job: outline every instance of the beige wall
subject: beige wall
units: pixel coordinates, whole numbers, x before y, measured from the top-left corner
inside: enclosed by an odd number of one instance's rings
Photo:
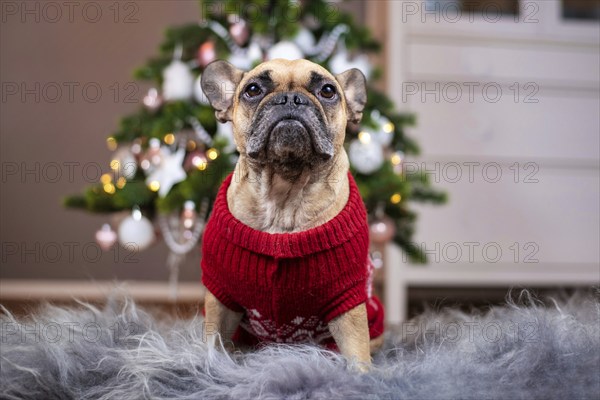
[[[147,86],[136,83],[139,92],[133,96],[135,103],[126,103],[123,98],[130,93],[131,71],[155,53],[167,26],[199,20],[200,10],[196,1],[151,1],[121,2],[117,17],[111,1],[74,2],[72,15],[62,2],[48,2],[60,6],[61,15],[57,17],[57,9],[42,2],[2,2],[2,20],[0,34],[2,95],[0,133],[2,175],[0,201],[1,278],[62,279],[111,279],[116,278],[166,280],[166,247],[161,243],[142,253],[131,255],[121,249],[98,255],[94,243],[94,232],[111,217],[63,209],[60,201],[66,194],[80,192],[97,174],[97,166],[107,170],[110,154],[104,140],[115,128],[119,118],[136,109]],[[199,251],[193,251],[181,272],[181,280],[199,280]],[[103,90],[96,103],[88,99],[96,96],[95,86]],[[363,7],[358,1],[348,7],[357,11]],[[35,93],[22,95],[21,84]],[[92,22],[98,9],[103,13],[97,22]],[[55,102],[57,86],[63,90]],[[73,87],[73,99],[69,97],[69,87]],[[125,24],[127,15],[134,20]],[[11,95],[16,85],[18,93]],[[137,7],[126,7],[132,3]]]
[[[136,262],[128,262],[124,251],[104,253],[96,260],[93,234],[109,217],[62,209],[61,198],[66,194],[80,191],[96,173],[96,165],[107,168],[110,155],[104,140],[115,128],[119,117],[137,108],[139,104],[124,103],[133,70],[156,52],[166,26],[198,20],[199,10],[196,1],[158,2],[136,2],[137,9],[121,7],[117,23],[110,2],[95,2],[83,12],[84,3],[73,10],[73,22],[69,22],[68,9],[62,8],[62,17],[55,23],[48,21],[55,16],[50,8],[44,13],[43,2],[37,3],[40,8],[40,22],[35,22],[36,15],[9,15],[4,12],[1,30],[1,76],[4,98],[1,104],[1,156],[3,171],[1,197],[2,278],[45,278],[54,279],[81,278],[110,279],[114,277],[149,279],[164,279],[167,271],[162,264],[167,252],[162,244],[132,257]],[[33,95],[27,95],[23,102],[20,94],[8,96],[5,90],[14,82],[31,90],[39,82],[41,97],[38,102]],[[199,279],[198,254],[194,253],[182,272],[186,279]],[[15,163],[29,169],[39,166],[39,174],[8,175]],[[82,88],[87,84],[89,97],[95,96],[94,86],[101,88],[102,94],[97,102],[88,101]],[[94,19],[95,5],[103,12],[97,23],[87,22],[84,15]],[[54,83],[65,89],[55,103],[48,101],[55,96]],[[35,2],[16,2],[17,7],[35,9]],[[72,102],[68,95],[68,82],[76,82]],[[140,91],[134,97],[136,103],[148,87],[136,83]],[[56,170],[54,162],[61,166],[62,177],[53,182]],[[79,163],[73,169],[73,180],[69,180],[69,167],[66,163]],[[132,11],[137,22],[125,23],[125,18]],[[121,95],[115,102],[114,93]],[[56,257],[57,248],[62,254]]]

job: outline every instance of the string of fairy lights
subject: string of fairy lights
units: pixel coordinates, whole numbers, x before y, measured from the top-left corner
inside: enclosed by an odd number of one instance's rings
[[[160,198],[167,196],[173,187],[188,178],[192,171],[206,172],[219,157],[228,157],[232,167],[237,157],[231,124],[217,123],[216,132],[210,134],[195,117],[190,116],[179,124],[180,128],[152,138],[138,137],[129,144],[120,144],[113,135],[106,140],[107,148],[114,152],[109,164],[111,170],[100,177],[100,190],[111,197],[133,180],[143,177],[146,187]],[[295,38],[270,44],[250,36],[246,22],[237,17],[227,29],[215,21],[203,25],[227,43],[231,53],[228,60],[239,68],[247,69],[259,61],[275,58],[292,59],[310,57],[318,61],[328,60],[330,70],[335,74],[357,67],[368,77],[372,71],[368,58],[362,54],[350,56],[342,39],[349,30],[343,23],[323,34],[318,43],[310,29],[302,26]],[[115,223],[118,232],[113,232],[110,224],[106,224],[95,234],[99,245],[107,251],[117,241],[124,246],[134,246],[139,250],[145,249],[155,241],[159,232],[173,255],[168,260],[172,284],[176,284],[177,270],[186,255],[200,239],[206,217],[204,209],[196,213],[197,203],[187,200],[179,215],[169,217],[169,224],[163,219],[154,226],[138,207]],[[162,89],[151,87],[143,99],[143,106],[152,113],[160,112],[165,103],[180,101],[193,102],[207,107],[208,102],[200,87],[200,73],[193,75],[192,70],[205,66],[217,58],[214,42],[208,41],[199,46],[197,59],[183,61],[181,45],[175,48],[172,62],[164,68]],[[370,126],[362,126],[356,138],[350,141],[348,148],[350,163],[357,172],[366,175],[376,173],[388,159],[397,174],[401,174],[405,154],[392,148],[395,130],[394,124],[377,110],[370,112]],[[371,227],[372,239],[384,242],[391,240],[396,226],[381,214]],[[402,200],[401,193],[393,193],[389,199],[390,204],[399,204]],[[212,141],[220,137],[228,145],[217,148]],[[242,48],[242,35],[246,43]]]

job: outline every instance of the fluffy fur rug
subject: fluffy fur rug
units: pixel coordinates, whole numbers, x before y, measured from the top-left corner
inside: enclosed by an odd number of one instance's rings
[[[482,313],[466,313],[449,309],[427,312],[420,317],[389,332],[383,349],[375,357],[374,368],[367,374],[357,373],[337,354],[312,346],[275,346],[248,353],[228,355],[208,348],[203,341],[202,320],[157,320],[131,302],[113,299],[102,310],[86,305],[78,309],[67,309],[48,306],[30,318],[18,320],[6,313],[1,319],[1,367],[0,398],[8,399],[305,399],[597,399],[600,393],[600,303],[597,291],[595,296],[579,295],[546,305],[523,292],[518,300]]]

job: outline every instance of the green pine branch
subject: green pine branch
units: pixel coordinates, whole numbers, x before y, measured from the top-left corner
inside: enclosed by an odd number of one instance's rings
[[[250,0],[241,3],[237,0],[204,0],[201,9],[207,12],[201,18],[213,20],[227,28],[227,15],[238,10],[251,27],[251,35],[269,35],[276,41],[289,40],[296,34],[303,20],[316,19],[321,25],[313,30],[316,39],[342,23],[350,27],[343,39],[350,53],[379,52],[380,46],[366,27],[359,26],[350,15],[339,11],[336,4],[320,0],[313,0],[301,7],[287,0]],[[140,171],[121,188],[117,188],[113,194],[106,193],[100,183],[88,187],[83,194],[69,196],[63,200],[66,207],[82,209],[92,212],[111,212],[129,210],[136,204],[150,217],[157,212],[166,213],[180,210],[185,201],[191,200],[198,204],[207,197],[212,203],[223,179],[234,168],[230,157],[222,152],[225,143],[216,142],[214,146],[221,156],[209,162],[206,171],[190,171],[185,180],[175,185],[165,197],[161,198],[146,186],[144,174]],[[410,202],[428,202],[442,205],[447,199],[446,193],[433,187],[426,174],[419,171],[402,174],[395,173],[390,161],[386,160],[380,170],[370,175],[353,172],[367,208],[372,212],[383,203],[386,215],[394,220],[396,227],[394,240],[413,262],[425,262],[425,256],[419,247],[411,242],[418,216],[409,207]],[[212,107],[186,101],[167,102],[155,112],[142,108],[122,119],[112,137],[120,144],[126,144],[142,137],[144,147],[150,138],[164,139],[165,134],[191,128],[188,121],[190,116],[195,117],[212,136],[216,131],[217,125]],[[214,41],[218,58],[228,58],[229,52],[226,43],[200,22],[168,28],[157,54],[134,72],[135,79],[152,82],[157,88],[162,85],[164,69],[172,62],[175,49],[181,45],[183,61],[196,59],[199,46],[208,41]],[[376,129],[377,125],[371,118],[371,111],[376,110],[395,124],[391,151],[401,151],[406,155],[416,155],[420,153],[417,143],[406,135],[405,129],[416,124],[414,114],[399,113],[390,98],[372,87],[368,87],[368,105],[361,126]],[[357,127],[353,126],[347,130],[347,141],[356,138]],[[374,68],[372,81],[381,75],[381,68]],[[393,203],[389,199],[398,194],[402,200]],[[201,67],[195,67],[194,74],[201,73]]]

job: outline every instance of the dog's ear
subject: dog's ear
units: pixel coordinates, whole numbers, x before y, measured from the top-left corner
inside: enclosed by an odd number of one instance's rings
[[[231,121],[232,115],[233,98],[236,89],[244,74],[244,72],[238,69],[228,62],[220,59],[209,64],[205,69],[201,76],[201,86],[210,103],[215,110],[215,116],[221,122]]]
[[[356,123],[360,122],[362,117],[362,113],[367,101],[366,78],[360,70],[353,68],[339,74],[335,76],[343,91],[348,111],[348,121]]]

